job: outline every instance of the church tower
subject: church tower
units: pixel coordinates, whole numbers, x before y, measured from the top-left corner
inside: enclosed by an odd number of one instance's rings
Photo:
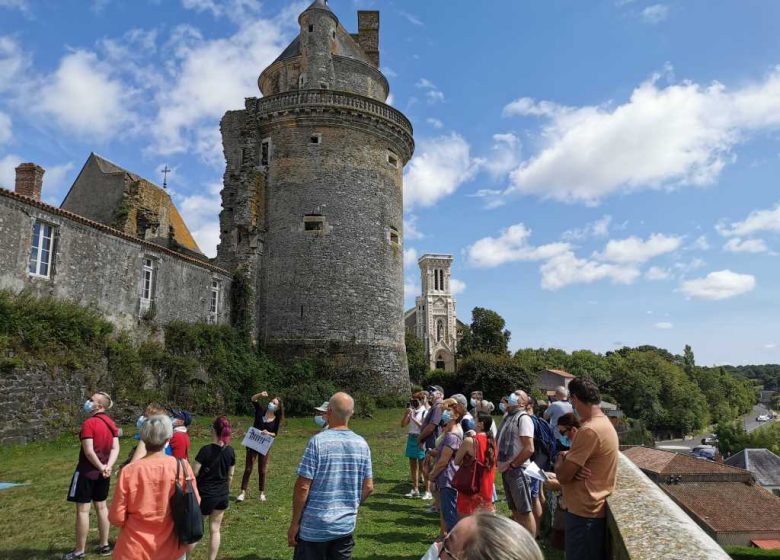
[[[222,196],[221,237],[217,258],[219,265],[242,272],[253,289],[254,301],[248,310],[258,343],[272,355],[283,357],[330,357],[339,371],[360,372],[368,390],[403,393],[409,386],[403,326],[403,168],[414,152],[412,125],[402,113],[386,104],[390,86],[379,68],[379,12],[358,12],[358,34],[349,34],[324,0],[315,0],[299,17],[300,33],[275,61],[261,73],[258,82],[263,98],[247,98],[244,110],[227,112],[221,123],[226,166]]]
[[[417,337],[423,341],[430,369],[443,369],[447,371],[455,371],[455,357],[457,350],[457,332],[455,302],[451,288],[451,268],[453,260],[452,255],[436,254],[425,254],[418,261],[421,272],[422,295],[416,298]]]

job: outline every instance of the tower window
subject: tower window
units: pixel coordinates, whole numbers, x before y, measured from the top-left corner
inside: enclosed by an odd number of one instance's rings
[[[33,276],[46,278],[50,277],[53,250],[54,228],[52,225],[40,221],[36,221],[33,227],[32,243],[28,268],[29,274]]]
[[[314,26],[315,25],[311,24],[308,26],[308,30],[309,32],[313,32],[314,30]]]
[[[304,216],[304,231],[319,232],[324,230],[324,223],[325,219],[323,215],[319,214],[308,214]]]
[[[324,90],[327,90],[328,88],[328,84],[326,83],[320,83],[320,88]]]
[[[153,303],[156,284],[156,272],[155,259],[148,257],[144,257],[143,262],[141,280],[141,285],[139,307],[140,315],[142,316],[151,310]]]
[[[322,137],[321,133],[315,133],[310,136],[310,144],[317,145],[321,144]]]
[[[267,138],[262,140],[261,145],[261,166],[268,166],[270,161],[271,149],[271,138]]]
[[[332,38],[335,39],[336,37],[336,32],[334,31],[332,31]]]
[[[398,166],[398,159],[396,155],[391,152],[390,151],[387,155],[387,163],[393,167],[397,168]]]
[[[209,324],[216,324],[218,315],[220,300],[220,284],[219,280],[213,279],[211,283],[210,297],[208,321]]]
[[[399,245],[400,243],[400,236],[398,230],[394,227],[390,227],[390,240],[391,244]]]

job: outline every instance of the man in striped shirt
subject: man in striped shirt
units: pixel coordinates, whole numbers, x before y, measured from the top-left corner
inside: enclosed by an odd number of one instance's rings
[[[309,441],[298,469],[298,478],[295,485],[293,500],[293,514],[288,533],[288,545],[295,548],[294,560],[351,560],[354,546],[353,534],[355,529],[358,506],[373,492],[372,470],[370,450],[365,440],[350,430],[347,424],[354,411],[354,399],[346,393],[336,393],[330,400],[325,415],[330,428],[313,436]]]

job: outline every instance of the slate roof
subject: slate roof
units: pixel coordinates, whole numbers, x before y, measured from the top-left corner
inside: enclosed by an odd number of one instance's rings
[[[759,533],[776,532],[780,538],[780,499],[759,486],[736,482],[688,482],[680,484],[664,484],[660,485],[681,507],[717,533],[728,532],[744,532]]]
[[[758,483],[763,486],[780,486],[780,457],[767,449],[758,449],[753,448],[746,449],[728,458],[725,463],[731,466],[745,469],[753,473]]]

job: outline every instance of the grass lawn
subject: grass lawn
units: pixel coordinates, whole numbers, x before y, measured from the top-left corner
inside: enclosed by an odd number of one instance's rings
[[[0,491],[0,558],[9,560],[58,558],[73,547],[75,514],[73,505],[65,501],[66,492],[78,455],[77,435],[69,435],[49,443],[37,443],[24,446],[5,446],[0,455],[0,482],[25,482],[30,484]],[[402,410],[379,410],[373,419],[355,419],[351,427],[367,439],[372,450],[375,492],[361,508],[358,519],[354,558],[419,560],[438,533],[438,516],[424,512],[427,503],[402,497],[410,488],[408,481],[408,461],[404,457],[406,433],[398,424]],[[220,558],[236,560],[272,560],[290,559],[293,551],[287,547],[286,535],[290,517],[292,488],[296,477],[296,468],[307,441],[318,430],[310,418],[288,419],[271,452],[266,489],[268,501],[264,503],[258,501],[256,470],[251,482],[248,500],[241,504],[232,502],[223,522]],[[240,444],[244,430],[252,423],[249,418],[231,418],[238,435],[232,443],[237,452],[237,469],[232,490],[233,498],[237,493],[244,464],[244,449]],[[191,458],[209,440],[207,419],[198,419],[190,431],[192,441]],[[121,440],[120,463],[127,457],[133,441],[126,437]],[[206,558],[205,538],[196,548],[192,557],[198,560]],[[93,514],[88,551],[97,543],[97,531]],[[564,557],[553,551],[545,551],[545,558],[552,559]],[[125,433],[132,435],[134,427],[125,426]],[[506,514],[506,505],[501,502],[499,510]],[[116,537],[112,528],[112,542]]]

